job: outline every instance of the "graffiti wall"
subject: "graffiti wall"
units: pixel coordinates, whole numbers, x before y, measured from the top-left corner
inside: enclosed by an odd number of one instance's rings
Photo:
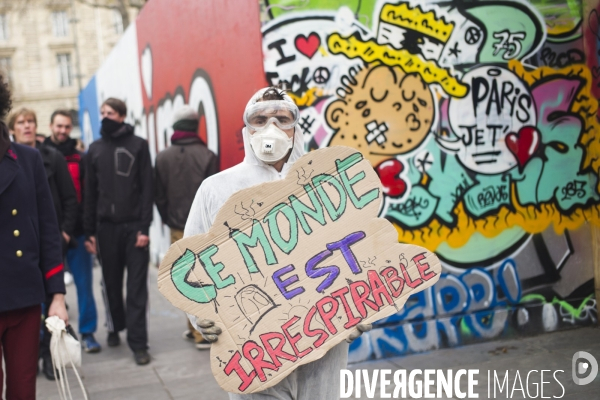
[[[384,186],[386,201],[379,214],[392,221],[398,230],[399,241],[418,244],[436,252],[443,262],[445,275],[433,288],[414,297],[401,313],[380,322],[378,327],[352,346],[351,357],[354,361],[434,349],[519,333],[548,331],[596,322],[590,225],[600,223],[598,110],[594,69],[586,60],[581,6],[566,2],[538,1],[407,2],[403,1],[265,1],[261,3],[261,14],[265,76],[270,84],[282,84],[291,91],[302,110],[301,124],[308,150],[335,145],[347,145],[360,150],[376,170]]]
[[[597,100],[600,95],[600,8],[597,1],[517,0],[462,1],[335,0],[289,0],[225,1],[218,9],[207,2],[151,0],[82,95],[82,130],[97,138],[98,122],[97,109],[102,100],[112,94],[127,98],[133,109],[130,117],[155,153],[169,145],[171,113],[181,104],[192,104],[204,118],[199,134],[220,157],[224,169],[242,160],[241,117],[245,102],[256,89],[267,84],[284,86],[301,109],[300,124],[308,151],[338,144],[359,149],[375,170],[384,186],[385,200],[379,214],[395,224],[400,242],[417,244],[435,252],[442,261],[444,274],[437,285],[411,298],[402,312],[379,322],[376,328],[353,343],[350,360],[357,361],[453,346],[511,335],[546,332],[597,322],[591,227],[600,224],[600,137]],[[156,221],[152,233],[157,258],[166,248],[165,229]],[[190,27],[183,36],[181,26]]]

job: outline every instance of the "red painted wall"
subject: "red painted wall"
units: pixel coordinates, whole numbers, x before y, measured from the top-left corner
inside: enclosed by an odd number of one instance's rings
[[[242,161],[244,153],[241,132],[243,125],[242,114],[248,100],[255,91],[266,85],[263,63],[258,2],[251,1],[222,0],[216,1],[188,1],[152,0],[146,5],[137,21],[138,47],[140,58],[146,47],[150,47],[152,54],[152,99],[142,85],[142,96],[146,115],[157,110],[165,99],[173,97],[177,91],[182,91],[187,104],[191,83],[199,70],[203,70],[211,83],[218,117],[220,168],[225,169]],[[205,127],[201,127],[201,135],[206,136]]]

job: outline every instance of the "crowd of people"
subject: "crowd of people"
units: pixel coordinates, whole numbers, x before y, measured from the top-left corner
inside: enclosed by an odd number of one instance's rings
[[[102,272],[102,288],[106,311],[107,346],[117,346],[121,344],[120,332],[126,329],[126,339],[137,365],[149,364],[147,319],[148,297],[149,232],[155,203],[163,223],[170,227],[172,244],[183,237],[207,232],[220,208],[233,193],[249,186],[283,178],[292,165],[304,152],[302,133],[297,126],[300,111],[283,91],[276,88],[264,88],[251,97],[243,116],[245,157],[244,162],[218,173],[218,158],[198,136],[199,116],[193,108],[184,106],[175,112],[170,146],[158,154],[153,168],[147,141],[135,135],[133,126],[126,123],[127,105],[119,99],[109,98],[102,103],[100,137],[84,152],[79,141],[71,137],[73,119],[67,110],[55,110],[50,119],[50,135],[39,141],[38,123],[34,109],[16,108],[0,126],[0,357],[4,356],[7,398],[35,398],[35,379],[40,357],[43,372],[48,379],[55,379],[49,349],[50,333],[46,330],[40,331],[40,317],[57,316],[68,323],[64,274],[67,268],[72,275],[77,293],[79,334],[82,347],[88,353],[99,353],[102,347],[94,337],[98,320],[92,282],[93,256],[97,256]],[[274,398],[339,398],[339,373],[321,373],[345,368],[348,348],[345,342],[331,350],[320,360],[301,366],[277,385],[256,395],[229,395],[233,398],[259,399]],[[218,339],[221,329],[216,322],[188,315],[189,321],[183,337],[194,340],[197,349],[205,349]],[[7,85],[0,79],[0,116],[3,120],[12,105]],[[371,327],[364,323],[348,336],[350,342]],[[126,269],[126,296],[122,291]],[[0,368],[0,394],[4,378]]]

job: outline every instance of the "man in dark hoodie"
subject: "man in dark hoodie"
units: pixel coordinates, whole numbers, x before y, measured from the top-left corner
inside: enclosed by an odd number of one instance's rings
[[[139,365],[149,364],[147,325],[146,313],[148,301],[149,227],[152,220],[153,189],[151,160],[147,141],[134,135],[134,127],[125,123],[127,109],[125,103],[119,99],[109,98],[101,106],[102,125],[101,138],[90,145],[86,158],[86,169],[84,189],[84,230],[87,238],[86,247],[89,251],[98,255],[102,268],[107,307],[108,346],[120,345],[119,331],[127,328],[127,342],[134,354],[135,362]],[[125,266],[127,268],[126,307],[123,300],[122,286]]]
[[[174,132],[171,138],[171,146],[159,153],[156,158],[155,175],[155,201],[163,223],[169,226],[171,235],[171,244],[183,237],[183,231],[196,193],[201,183],[208,177],[218,172],[218,159],[214,153],[210,151],[198,135],[199,117],[196,111],[189,105],[185,105],[175,112],[173,119],[173,128]],[[210,348],[210,344],[204,340],[200,333],[194,329],[188,321],[188,328],[184,333],[184,338],[193,339],[197,348],[202,349]]]
[[[77,194],[78,210],[74,233],[75,237],[67,252],[67,263],[73,276],[77,292],[78,308],[79,312],[78,327],[81,334],[81,340],[84,350],[89,353],[96,353],[100,351],[101,347],[94,337],[97,327],[97,312],[93,292],[92,260],[91,256],[86,250],[84,245],[85,239],[83,228],[83,210],[82,193],[84,177],[84,154],[76,150],[77,140],[70,137],[73,126],[71,114],[68,110],[55,110],[51,116],[50,127],[51,135],[45,139],[44,145],[55,149],[62,154],[67,164]]]

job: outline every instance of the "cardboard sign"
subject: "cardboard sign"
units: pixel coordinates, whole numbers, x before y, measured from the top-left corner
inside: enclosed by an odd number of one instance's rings
[[[159,290],[174,305],[184,311],[215,322],[224,331],[210,349],[211,367],[216,380],[225,391],[240,393],[259,392],[277,383],[299,366],[320,358],[330,349],[346,339],[358,323],[370,323],[396,313],[411,294],[432,286],[438,279],[442,267],[434,254],[421,247],[397,243],[397,231],[387,220],[377,217],[382,198],[382,189],[377,175],[361,153],[347,147],[331,147],[312,152],[297,160],[284,180],[265,183],[237,192],[222,206],[209,232],[180,240],[171,246],[160,266],[158,281]]]

